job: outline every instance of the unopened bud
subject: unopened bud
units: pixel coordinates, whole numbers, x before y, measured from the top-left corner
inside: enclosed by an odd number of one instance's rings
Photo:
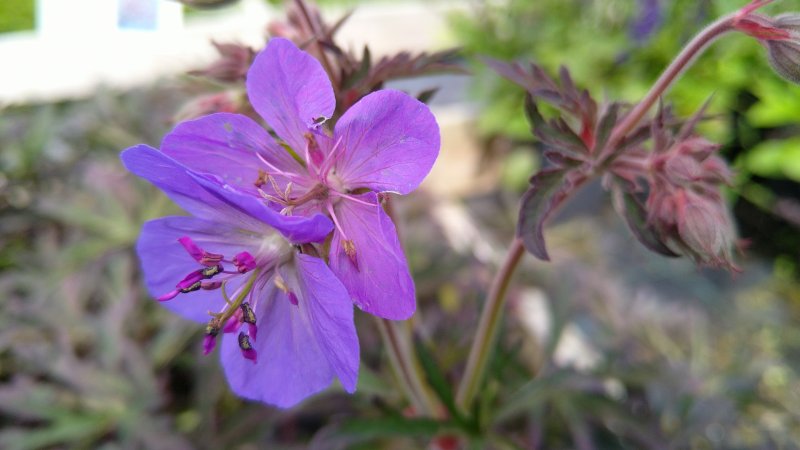
[[[735,28],[758,39],[766,47],[770,64],[777,73],[789,81],[800,85],[800,14],[790,13],[777,16],[773,18],[755,14],[750,14],[734,23]]]
[[[732,252],[735,242],[735,232],[731,218],[721,198],[715,198],[699,195],[692,192],[686,192],[685,201],[678,203],[678,214],[677,227],[680,240],[690,255],[700,263],[718,267],[725,267],[733,270],[737,270],[732,260]]]

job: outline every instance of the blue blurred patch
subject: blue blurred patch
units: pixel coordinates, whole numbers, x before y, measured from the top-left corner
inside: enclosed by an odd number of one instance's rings
[[[157,29],[158,21],[159,0],[117,0],[118,8],[117,7],[118,27],[121,29],[151,30]]]

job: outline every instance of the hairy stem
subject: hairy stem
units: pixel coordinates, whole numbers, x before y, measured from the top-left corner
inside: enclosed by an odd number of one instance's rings
[[[645,96],[614,129],[606,148],[613,149],[623,140],[628,133],[634,129],[644,116],[680,75],[690,66],[693,61],[708,45],[728,31],[733,30],[733,25],[738,13],[734,13],[723,17],[705,28],[690,41],[663,72]]]
[[[463,412],[468,410],[484,377],[488,361],[496,339],[497,331],[502,317],[505,295],[513,274],[524,252],[524,248],[521,239],[515,238],[510,247],[504,262],[493,281],[482,311],[477,331],[470,351],[464,376],[460,382],[456,396],[456,404]]]
[[[505,261],[493,280],[488,296],[483,308],[475,338],[470,351],[464,376],[459,386],[456,397],[456,404],[464,411],[469,410],[485,374],[487,363],[496,340],[497,330],[501,321],[507,287],[524,251],[521,240],[517,238],[513,242],[509,250]],[[736,22],[757,8],[771,2],[771,0],[757,1],[737,12],[723,17],[708,26],[694,37],[682,50],[660,76],[645,96],[614,129],[605,148],[613,149],[635,128],[647,112],[690,65],[694,60],[708,45],[727,32],[733,30]],[[610,160],[617,155],[612,151],[605,159]],[[571,196],[578,189],[577,185],[567,196]]]

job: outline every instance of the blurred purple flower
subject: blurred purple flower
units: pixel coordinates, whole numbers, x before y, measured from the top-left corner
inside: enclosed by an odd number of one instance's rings
[[[660,0],[638,0],[639,10],[639,14],[631,24],[629,31],[631,38],[640,43],[645,41],[655,32],[662,22],[662,8],[660,4]]]
[[[264,51],[257,55],[247,75],[247,92],[252,106],[278,136],[279,142],[254,121],[242,115],[218,113],[180,124],[162,143],[163,152],[195,171],[220,175],[224,181],[249,198],[262,199],[273,209],[288,217],[311,217],[319,213],[329,215],[334,224],[329,253],[329,266],[344,285],[357,306],[370,313],[389,319],[407,319],[415,311],[415,293],[413,281],[393,223],[380,205],[377,192],[407,194],[416,188],[431,169],[439,150],[439,129],[434,117],[424,104],[400,91],[382,90],[365,96],[340,118],[331,133],[324,128],[324,122],[334,114],[335,98],[330,80],[319,62],[286,39],[273,37]]]
[[[157,186],[194,217],[165,217],[145,223],[137,247],[148,289],[165,307],[190,320],[208,322],[204,347],[206,353],[212,351],[219,333],[232,333],[222,340],[221,358],[230,387],[240,396],[284,407],[292,406],[306,397],[327,387],[336,375],[347,392],[355,391],[359,361],[359,346],[353,322],[353,309],[346,289],[320,258],[295,251],[292,245],[323,241],[333,228],[329,219],[321,215],[284,216],[265,205],[259,198],[232,188],[225,179],[213,175],[213,166],[205,173],[193,170],[154,148],[141,145],[125,150],[120,157],[128,170]],[[180,129],[165,138],[166,148],[181,140]],[[210,159],[204,152],[198,150],[194,157],[200,162]]]

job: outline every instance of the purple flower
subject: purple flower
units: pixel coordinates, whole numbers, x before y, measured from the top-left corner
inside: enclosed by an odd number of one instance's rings
[[[137,247],[149,291],[167,308],[188,319],[208,323],[204,343],[206,354],[213,349],[219,334],[228,334],[222,339],[221,358],[230,387],[240,396],[284,407],[292,406],[308,396],[325,388],[337,377],[347,392],[355,391],[359,360],[359,346],[353,322],[353,308],[345,287],[320,258],[296,251],[294,245],[323,241],[333,228],[329,219],[321,215],[283,216],[269,207],[259,198],[231,187],[225,179],[189,168],[165,154],[144,144],[125,150],[121,157],[128,170],[154,184],[194,217],[165,217],[145,223]],[[165,142],[174,142],[174,133],[165,137]],[[196,157],[201,160],[207,155],[200,150]]]
[[[182,123],[163,141],[161,150],[190,169],[203,173],[214,173],[242,193],[264,201],[273,209],[288,217],[312,217],[320,213],[328,215],[334,223],[328,258],[330,267],[346,288],[355,304],[365,311],[385,318],[399,320],[409,318],[415,310],[415,289],[394,225],[381,206],[377,193],[386,192],[406,194],[414,190],[431,169],[439,150],[439,129],[434,117],[424,104],[400,91],[382,90],[365,96],[340,118],[332,131],[325,130],[324,123],[336,109],[334,93],[329,79],[318,61],[285,39],[273,38],[264,51],[257,55],[247,75],[247,90],[251,104],[278,136],[278,142],[253,120],[241,115],[221,113]]]

